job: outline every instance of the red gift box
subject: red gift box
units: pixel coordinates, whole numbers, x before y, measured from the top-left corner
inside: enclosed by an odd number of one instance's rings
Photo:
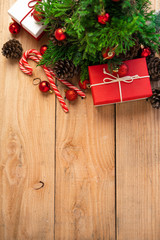
[[[134,100],[147,98],[152,96],[152,91],[150,83],[150,79],[146,62],[146,58],[141,58],[139,59],[129,60],[124,62],[128,67],[128,72],[126,77],[120,78],[119,79],[118,74],[116,77],[110,74],[107,64],[92,66],[88,66],[90,80],[91,88],[94,104],[96,106],[121,102]]]

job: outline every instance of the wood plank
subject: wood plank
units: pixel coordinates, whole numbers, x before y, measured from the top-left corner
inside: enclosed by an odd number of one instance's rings
[[[7,240],[50,240],[54,238],[54,171],[55,119],[55,100],[54,95],[43,96],[37,88],[31,84],[34,77],[41,77],[46,79],[45,75],[40,67],[36,68],[36,63],[30,62],[35,70],[32,77],[27,76],[19,70],[18,61],[14,61],[8,60],[1,55],[0,58],[1,68],[0,83],[1,81],[0,102],[0,134],[1,138],[0,145],[0,190],[1,194],[0,201],[0,239]],[[11,1],[1,0],[0,7],[0,17],[1,15],[0,28],[1,35],[0,44],[1,46],[12,37],[8,31],[8,27],[11,20],[6,12],[15,1]],[[39,49],[45,39],[38,42],[23,30],[16,37],[22,44],[24,50],[34,48]],[[44,183],[44,187],[40,189],[42,182]]]
[[[151,0],[153,8],[153,9],[160,10],[160,1],[158,0]]]
[[[55,208],[55,239],[58,240],[76,240],[96,240],[100,239],[111,240],[115,240],[115,167],[114,160],[115,156],[114,127],[114,106],[109,106],[96,108],[93,106],[91,94],[87,92],[87,99],[83,100],[79,99],[73,104],[66,101],[70,110],[69,114],[64,114],[58,102],[57,105],[56,132],[56,185]]]
[[[159,181],[160,169],[160,112],[151,108],[150,104],[144,101],[139,101],[132,103],[127,103],[117,106],[117,164],[116,162],[117,168],[117,240],[126,240],[130,239],[135,240],[158,240],[160,235],[160,201],[159,203],[160,193]]]
[[[116,138],[117,146],[116,157],[117,189],[117,240],[159,240],[160,236],[160,201],[159,203],[160,194],[159,180],[160,170],[160,111],[152,109],[149,103],[144,100],[130,103],[119,104],[117,105],[116,126]],[[159,0],[152,1],[154,9],[158,10],[160,7]],[[151,85],[155,87],[159,84],[155,83]]]

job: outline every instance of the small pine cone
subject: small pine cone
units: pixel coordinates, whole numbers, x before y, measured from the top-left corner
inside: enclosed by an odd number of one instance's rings
[[[136,4],[136,0],[130,0],[131,5],[135,5]]]
[[[155,88],[157,89],[152,89],[153,94],[149,99],[151,104],[153,108],[155,108],[159,109],[160,107],[160,88]]]
[[[160,79],[160,58],[156,57],[152,57],[154,58],[150,58],[147,60],[147,64],[150,77],[151,81],[159,81]]]
[[[56,47],[56,45],[60,46],[68,44],[67,43],[67,41],[66,40],[62,41],[58,41],[55,37],[54,34],[51,34],[49,37],[49,38],[53,43]]]
[[[135,38],[135,45],[134,46],[130,48],[131,49],[124,54],[124,53],[119,54],[119,55],[117,56],[123,60],[130,60],[135,58],[139,55],[138,54],[140,48],[139,39],[137,38]]]
[[[22,45],[19,41],[15,39],[12,39],[8,41],[3,45],[2,50],[2,54],[7,58],[15,59],[19,59],[21,58],[23,49],[22,50]]]
[[[78,74],[78,68],[76,67],[75,66],[71,60],[60,60],[56,62],[53,68],[53,70],[57,77],[61,79],[72,79],[73,77],[74,76]]]
[[[155,50],[151,49],[150,48],[151,54],[147,57],[145,58],[147,59],[145,60],[150,61],[151,58],[154,58],[156,53]]]

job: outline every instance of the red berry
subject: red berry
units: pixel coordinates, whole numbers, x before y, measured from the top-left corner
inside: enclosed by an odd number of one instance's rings
[[[73,101],[77,99],[78,95],[76,91],[74,90],[70,89],[66,91],[65,96],[69,101]]]
[[[80,88],[85,90],[86,88],[87,90],[87,84],[89,84],[89,80],[84,80],[83,82],[79,81],[79,86]]]
[[[32,14],[34,19],[39,22],[43,19],[42,13],[35,10],[34,10]]]
[[[98,22],[101,24],[106,24],[106,22],[109,22],[110,18],[110,17],[109,13],[105,13],[104,15],[98,15]]]
[[[151,50],[148,48],[144,48],[141,53],[141,57],[147,57],[151,55]]]
[[[124,63],[122,64],[121,64],[117,73],[119,76],[119,77],[123,77],[127,75],[128,71],[128,66]]]
[[[39,88],[41,92],[48,92],[50,89],[50,83],[46,81],[42,81],[41,83],[40,81]]]
[[[42,55],[43,55],[48,48],[48,46],[46,45],[42,45],[40,49],[41,56]]]
[[[54,34],[56,39],[59,41],[62,41],[66,39],[66,33],[65,35],[64,29],[60,28],[58,28],[55,32]]]
[[[20,28],[21,28],[19,24],[15,22],[14,22],[12,23],[11,23],[9,27],[9,31],[13,34],[18,34],[20,32]]]
[[[114,51],[109,49],[108,47],[107,49],[103,49],[102,51],[102,55],[104,59],[111,59],[115,56],[115,52]]]

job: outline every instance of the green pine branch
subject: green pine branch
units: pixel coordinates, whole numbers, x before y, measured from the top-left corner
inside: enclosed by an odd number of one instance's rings
[[[54,34],[55,29],[59,27],[65,27],[67,36],[67,44],[60,47],[55,45],[50,41],[46,52],[43,56],[41,64],[52,65],[59,60],[69,59],[73,60],[74,64],[81,66],[81,76],[82,80],[86,79],[89,76],[87,70],[89,65],[92,65],[104,63],[102,56],[102,50],[105,48],[113,48],[117,46],[115,51],[116,55],[112,61],[116,63],[121,61],[117,56],[121,53],[126,53],[135,43],[135,36],[138,36],[141,44],[156,50],[158,49],[159,41],[160,36],[156,33],[158,24],[160,21],[160,14],[156,17],[155,12],[150,10],[151,4],[149,0],[120,0],[118,3],[111,0],[67,0],[63,1],[59,0],[46,0],[41,2],[36,6],[37,10],[41,11],[43,16],[44,16],[43,23],[48,26],[47,30],[50,34]],[[102,9],[109,13],[111,17],[111,21],[103,25],[98,23],[97,16],[102,14]],[[110,61],[104,61],[109,63]]]

